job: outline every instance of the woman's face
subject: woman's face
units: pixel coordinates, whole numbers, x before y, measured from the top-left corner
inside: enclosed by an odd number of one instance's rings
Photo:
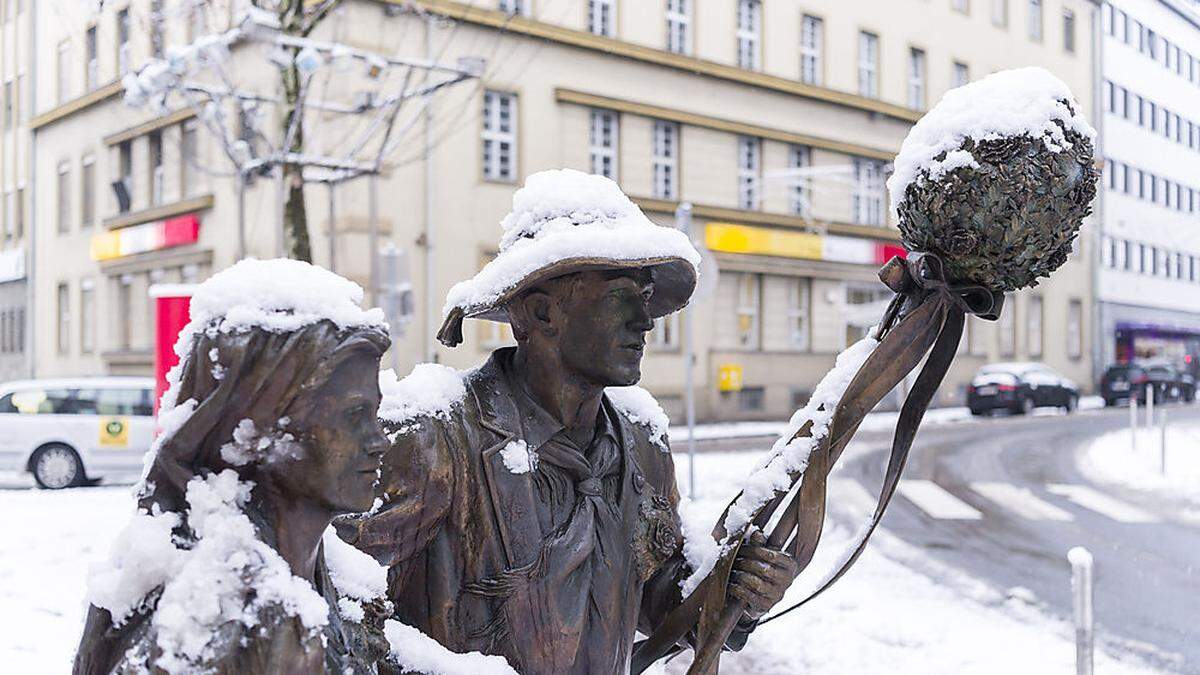
[[[326,382],[311,395],[315,398],[305,407],[310,411],[308,419],[294,420],[288,426],[303,433],[301,457],[278,463],[273,472],[276,484],[297,496],[314,502],[336,514],[366,511],[371,507],[381,458],[388,445],[377,417],[381,397],[378,382],[379,357],[365,353],[347,357]]]

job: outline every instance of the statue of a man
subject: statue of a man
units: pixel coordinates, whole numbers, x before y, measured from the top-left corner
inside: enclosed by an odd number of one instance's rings
[[[457,345],[464,316],[509,322],[518,346],[496,350],[485,364],[465,376],[465,395],[447,409],[389,425],[395,441],[385,458],[381,484],[384,505],[369,517],[342,525],[342,534],[391,568],[389,594],[400,620],[420,629],[453,650],[501,654],[521,673],[627,673],[636,630],[648,634],[681,599],[681,581],[693,572],[683,557],[674,466],[665,439],[642,423],[646,417],[620,408],[604,389],[632,385],[640,380],[643,353],[654,319],[684,307],[695,286],[698,255],[681,232],[653,225],[609,179],[570,171],[536,173],[516,195],[498,257],[475,278],[451,290],[450,314],[439,338]],[[780,599],[794,576],[795,560],[754,540],[742,547],[729,594],[749,607],[727,646],[739,649],[758,618]]]

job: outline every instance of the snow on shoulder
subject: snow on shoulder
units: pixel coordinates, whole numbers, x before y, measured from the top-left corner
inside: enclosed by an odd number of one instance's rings
[[[416,365],[409,375],[400,380],[393,369],[380,371],[380,386],[382,398],[378,414],[380,419],[395,425],[403,425],[413,422],[419,417],[435,417],[447,419],[452,408],[462,401],[466,394],[465,373],[449,366],[432,363],[422,363]]]
[[[610,387],[604,390],[611,403],[632,422],[642,425],[650,431],[650,440],[664,452],[668,452],[667,435],[669,427],[669,419],[655,398],[646,390],[638,386],[629,386],[625,387]]]
[[[517,286],[528,276],[552,264],[577,259],[602,259],[631,262],[674,258],[690,262],[699,271],[700,256],[685,234],[676,229],[655,225],[620,189],[612,179],[568,169],[532,173],[514,196],[512,211],[500,223],[504,231],[499,244],[499,255],[485,266],[474,278],[456,284],[448,293],[443,312],[447,316],[457,307],[470,313],[472,309],[491,305]]]
[[[1048,71],[1038,66],[1001,71],[951,90],[911,128],[894,162],[894,174],[886,181],[893,207],[897,208],[904,200],[907,187],[915,181],[935,180],[955,168],[966,167],[979,168],[975,158],[961,147],[965,139],[980,141],[1020,136],[1043,139],[1047,148],[1053,152],[1061,151],[1067,143],[1063,129],[1073,130],[1089,140],[1094,139],[1097,133],[1087,122],[1067,85]]]
[[[399,664],[404,672],[423,673],[427,675],[518,675],[501,655],[485,655],[479,652],[454,653],[417,629],[395,620],[385,621],[384,631],[390,646],[390,658]]]

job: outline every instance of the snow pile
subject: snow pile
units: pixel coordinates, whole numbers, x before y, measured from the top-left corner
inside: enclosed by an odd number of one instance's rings
[[[410,374],[399,380],[392,369],[380,371],[380,386],[382,398],[378,414],[383,421],[398,425],[408,424],[418,417],[436,417],[447,419],[452,408],[466,396],[465,373],[448,366],[432,363],[422,363],[416,365]]]
[[[448,315],[457,307],[467,311],[492,305],[528,276],[552,264],[567,260],[596,258],[631,262],[660,259],[680,259],[688,261],[699,273],[700,255],[682,231],[654,225],[611,179],[568,169],[532,173],[513,197],[513,210],[500,222],[504,232],[500,241],[500,253],[473,278],[456,284],[449,292],[442,314]]]
[[[1135,448],[1128,428],[1104,434],[1080,450],[1078,457],[1079,468],[1086,477],[1100,483],[1168,496],[1183,503],[1195,519],[1200,519],[1200,448],[1200,424],[1193,422],[1168,423],[1164,471],[1162,437],[1160,427],[1139,428]]]
[[[313,634],[328,622],[328,605],[306,580],[296,577],[277,552],[258,538],[255,527],[241,509],[249,499],[253,483],[240,481],[232,469],[217,474],[192,479],[187,486],[188,524],[196,539],[185,549],[172,539],[171,528],[180,521],[177,513],[136,514],[119,538],[110,561],[93,567],[89,582],[88,602],[111,612],[115,624],[120,625],[134,612],[155,606],[151,621],[161,653],[156,664],[168,673],[193,672],[215,654],[219,626],[238,621],[248,630],[256,627],[263,609],[274,606],[297,618]],[[162,590],[156,602],[146,594],[159,586]]]
[[[684,551],[702,554],[700,558],[687,557],[693,573],[680,584],[684,595],[690,595],[714,567],[718,559],[728,548],[731,536],[740,536],[753,517],[755,511],[770,500],[776,493],[789,490],[792,484],[791,475],[804,472],[810,453],[825,436],[837,406],[851,381],[879,343],[875,338],[868,336],[846,349],[836,358],[835,365],[817,385],[806,406],[793,415],[786,430],[775,443],[765,462],[755,469],[743,483],[742,494],[730,505],[725,524],[727,539],[715,548],[706,543],[685,543]],[[811,420],[811,435],[792,439],[796,432]]]
[[[519,475],[531,472],[537,467],[538,459],[536,452],[530,449],[524,440],[517,439],[509,442],[501,451],[502,460],[505,466],[511,473]]]
[[[330,577],[339,596],[338,605],[339,614],[344,618],[353,622],[361,623],[366,615],[362,603],[384,598],[387,590],[387,569],[377,563],[374,559],[342,540],[331,525],[323,535],[323,551],[326,564]]]
[[[449,650],[433,639],[414,628],[394,620],[386,620],[384,630],[391,648],[390,658],[400,665],[403,671],[421,673],[428,675],[518,675],[502,656],[484,655],[478,652],[456,653]]]
[[[606,394],[614,406],[633,422],[647,427],[650,432],[651,441],[664,452],[669,452],[667,440],[670,422],[668,417],[652,394],[643,388],[636,386],[610,387],[606,389]]]
[[[1001,71],[946,92],[942,99],[911,128],[894,162],[894,171],[887,184],[894,210],[903,202],[907,188],[912,182],[938,178],[954,168],[979,166],[974,157],[960,148],[966,139],[981,141],[1020,136],[1042,139],[1050,151],[1059,153],[1067,144],[1063,128],[1073,130],[1091,141],[1097,134],[1083,116],[1068,86],[1048,71],[1038,66]]]

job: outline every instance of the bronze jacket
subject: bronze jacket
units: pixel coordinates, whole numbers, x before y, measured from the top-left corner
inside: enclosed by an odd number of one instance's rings
[[[603,555],[628,556],[617,568],[629,571],[619,589],[601,595],[619,598],[618,606],[599,608],[606,619],[616,623],[617,644],[590,645],[591,663],[577,657],[583,643],[600,633],[565,624],[554,610],[545,611],[558,589],[548,583],[531,592],[514,591],[505,580],[545,573],[538,565],[546,533],[531,473],[514,473],[505,466],[501,453],[509,443],[521,439],[521,423],[512,390],[502,366],[512,350],[498,350],[487,363],[467,375],[465,399],[444,415],[417,418],[387,429],[394,442],[384,461],[380,488],[384,506],[343,530],[359,547],[390,568],[388,589],[399,620],[418,628],[455,652],[476,651],[503,656],[522,673],[626,673],[636,629],[646,634],[680,601],[679,580],[687,571],[683,556],[674,469],[670,452],[652,442],[648,430],[604,402],[615,417],[621,455],[621,487],[613,515],[624,545]],[[477,592],[481,585],[498,592]],[[593,656],[597,650],[606,653],[602,660]]]

